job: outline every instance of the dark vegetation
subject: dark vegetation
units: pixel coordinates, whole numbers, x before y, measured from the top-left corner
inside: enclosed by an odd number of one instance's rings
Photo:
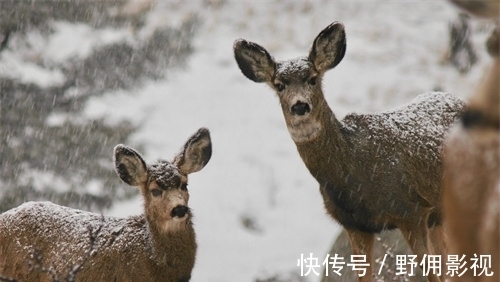
[[[134,189],[121,185],[113,170],[112,161],[112,148],[119,143],[129,143],[129,138],[138,126],[126,121],[110,124],[103,119],[86,119],[81,112],[89,98],[121,89],[137,89],[144,80],[164,78],[167,70],[182,67],[193,50],[191,43],[197,24],[197,18],[189,18],[178,28],[166,27],[157,28],[151,37],[133,45],[124,41],[107,45],[94,50],[91,55],[83,59],[72,59],[59,65],[48,65],[41,60],[35,62],[39,66],[50,70],[59,69],[64,75],[64,82],[58,85],[45,87],[31,83],[26,83],[17,78],[0,76],[0,213],[29,200],[49,200],[59,204],[88,210],[99,211],[109,207],[113,201],[126,198],[136,193]],[[51,25],[57,21],[88,24],[96,30],[105,27],[119,28],[132,26],[141,29],[145,14],[127,18],[112,14],[126,1],[122,0],[102,1],[35,1],[1,0],[0,5],[0,27],[4,48],[2,52],[16,52],[26,40],[26,33],[38,32],[45,37],[55,33]],[[35,175],[48,175],[64,180],[64,189],[41,180]],[[54,114],[65,116],[64,122],[56,125],[47,123],[47,119]],[[89,191],[88,185],[92,181],[100,183],[98,191]],[[141,144],[132,144],[140,150]]]

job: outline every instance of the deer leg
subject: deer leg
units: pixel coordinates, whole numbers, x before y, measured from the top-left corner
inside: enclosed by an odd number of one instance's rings
[[[446,256],[447,252],[446,240],[445,235],[444,229],[442,225],[438,225],[440,226],[435,226],[429,229],[428,244],[430,246],[432,254],[444,256]]]
[[[441,261],[442,271],[440,277],[443,282],[445,279],[445,273],[444,268],[447,264],[447,249],[444,228],[442,225],[437,225],[429,229],[428,240],[428,245],[432,254],[441,256]]]
[[[373,250],[374,234],[359,231],[351,230],[346,229],[349,238],[351,243],[352,251],[353,255],[366,255],[366,263],[370,264],[366,269],[365,276],[358,276],[358,282],[372,282],[372,256]],[[359,270],[359,274],[363,273]]]
[[[416,224],[412,227],[406,228],[400,228],[403,235],[405,237],[413,252],[417,257],[416,261],[422,269],[421,263],[425,255],[429,255],[428,240],[428,229],[426,224]],[[433,271],[429,271],[427,277],[430,282],[441,282],[440,278]],[[427,219],[422,222],[427,222]],[[425,260],[423,263],[426,264]]]

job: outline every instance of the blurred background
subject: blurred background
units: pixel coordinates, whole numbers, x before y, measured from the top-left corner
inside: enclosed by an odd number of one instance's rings
[[[342,21],[346,27],[347,51],[343,61],[324,76],[324,90],[327,101],[339,119],[349,112],[368,113],[400,107],[422,93],[435,90],[451,92],[466,99],[474,88],[489,59],[482,45],[490,29],[487,23],[470,20],[445,1],[318,1],[253,1],[219,0],[192,1],[172,0],[32,1],[0,0],[0,213],[29,200],[48,200],[69,206],[120,217],[142,213],[142,200],[137,189],[120,182],[113,171],[112,148],[120,142],[138,149],[148,161],[160,158],[171,159],[190,135],[203,125],[212,131],[213,157],[205,169],[191,176],[189,186],[199,249],[191,281],[320,281],[318,276],[301,277],[297,261],[311,253],[322,261],[340,230],[340,226],[326,215],[317,184],[303,164],[287,131],[278,100],[267,85],[254,83],[243,76],[234,61],[232,46],[235,39],[242,38],[261,44],[278,60],[307,55],[313,40],[320,31],[333,21]]]

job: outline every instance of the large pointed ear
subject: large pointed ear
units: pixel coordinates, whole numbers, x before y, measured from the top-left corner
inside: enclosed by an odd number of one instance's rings
[[[309,59],[314,65],[318,71],[322,73],[336,66],[344,57],[346,50],[346,38],[343,24],[339,22],[334,22],[327,27],[322,31],[319,34],[314,41],[309,54]]]
[[[199,171],[208,163],[210,159],[212,154],[212,150],[210,134],[209,130],[205,128],[200,128],[196,133],[189,138],[183,147],[180,153],[175,157],[173,162],[179,169],[182,173],[188,174]]]
[[[124,145],[120,144],[114,147],[114,158],[115,170],[119,177],[126,183],[132,186],[138,186],[147,182],[148,176],[146,163],[138,152],[131,148]]]
[[[236,61],[240,69],[245,76],[251,80],[257,82],[267,82],[271,81],[274,75],[276,63],[269,53],[264,48],[257,44],[240,39],[239,39],[234,42],[233,48]]]

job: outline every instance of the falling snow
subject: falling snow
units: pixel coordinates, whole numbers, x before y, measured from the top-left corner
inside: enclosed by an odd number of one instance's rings
[[[419,104],[413,104],[410,111],[389,110],[410,103],[418,94],[439,88],[465,99],[474,89],[485,64],[486,53],[479,51],[479,61],[468,74],[460,74],[450,66],[438,64],[448,45],[447,26],[458,12],[443,1],[347,1],[299,2],[277,1],[255,2],[230,1],[161,1],[141,18],[143,26],[116,21],[112,27],[103,27],[102,21],[81,25],[60,20],[43,22],[44,30],[52,29],[55,33],[39,33],[26,27],[35,26],[29,22],[13,23],[22,27],[21,33],[13,36],[13,43],[25,33],[33,43],[5,49],[0,53],[0,77],[16,82],[1,86],[2,106],[10,105],[6,94],[57,90],[68,81],[80,86],[67,88],[62,99],[88,97],[85,101],[75,99],[76,106],[83,108],[81,116],[56,115],[51,126],[58,126],[69,120],[101,119],[108,125],[126,120],[136,127],[128,140],[143,147],[146,158],[173,155],[184,138],[203,125],[211,130],[214,156],[204,172],[190,177],[190,203],[195,215],[194,221],[199,248],[192,281],[251,281],[263,277],[295,277],[297,260],[301,253],[325,254],[341,229],[326,216],[316,182],[304,166],[289,135],[277,100],[264,85],[251,83],[242,75],[234,61],[232,48],[234,39],[243,38],[260,43],[278,59],[296,57],[307,52],[314,37],[332,21],[342,21],[346,27],[347,49],[343,62],[326,74],[323,80],[325,96],[339,120],[349,112],[363,113],[391,111],[398,114],[398,119],[386,120],[387,112],[371,116],[381,126],[370,128],[376,134],[380,128],[388,128],[412,142],[421,142],[401,130],[413,117],[421,123],[429,123],[428,133],[435,132],[434,118],[422,119]],[[134,199],[114,203],[113,208],[105,213],[120,217],[142,214],[142,200],[134,188],[126,187],[125,191],[136,192]],[[13,134],[4,135],[6,128],[2,125],[0,136],[5,138],[0,145],[26,149],[22,153],[36,153],[43,169],[43,160],[51,160],[50,152],[22,147],[23,138],[34,138],[39,131],[31,127],[32,134],[19,139]],[[165,71],[180,56],[176,51],[173,60],[156,60],[154,55],[166,48],[182,52],[186,47],[185,68]],[[25,115],[34,114],[42,123],[49,116],[36,111],[41,101],[23,98],[23,103],[11,106]],[[175,30],[184,23],[190,32],[174,34],[194,41],[190,48],[163,32],[156,33],[158,40],[152,45],[145,43],[159,30]],[[111,149],[99,158],[81,164],[90,169],[111,167]],[[1,158],[0,163],[12,175],[29,164],[17,163],[17,159]],[[72,65],[70,56],[100,67],[87,74],[79,64],[69,73],[67,67]],[[485,36],[481,26],[475,26],[473,41],[479,47]],[[84,227],[74,223],[70,217],[63,217],[67,228],[84,231]],[[2,200],[13,182],[0,178]],[[99,216],[81,212],[77,216],[98,224]],[[136,59],[134,49],[150,55],[146,61]],[[123,221],[106,216],[110,223],[120,229]],[[126,137],[106,139],[111,148]],[[52,140],[50,126],[43,141],[57,143],[61,140]],[[130,60],[134,63],[136,72],[126,72]],[[95,194],[98,190],[92,182],[85,188]],[[299,281],[319,281],[318,277],[308,276]],[[98,96],[87,96],[97,89],[102,90]],[[62,215],[69,215],[64,208],[59,208]],[[21,119],[17,126],[24,126],[25,119]],[[244,225],[249,217],[253,224]],[[201,25],[192,24],[198,18]],[[75,80],[79,73],[84,79]],[[7,118],[1,111],[2,122]],[[346,123],[351,119],[356,116],[347,116]],[[153,76],[141,76],[145,72]]]

